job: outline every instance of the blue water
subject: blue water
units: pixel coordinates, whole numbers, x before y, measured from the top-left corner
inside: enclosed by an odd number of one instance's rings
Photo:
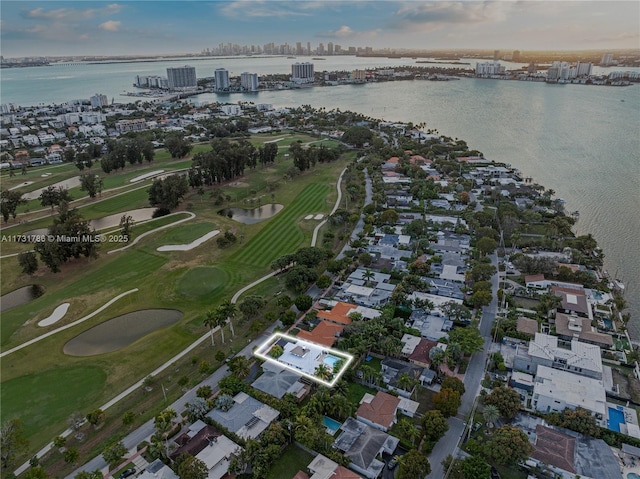
[[[639,475],[635,473],[628,473],[627,475],[627,479],[640,479],[640,475]]]
[[[594,299],[599,300],[601,300],[603,296],[602,295],[600,292],[596,291],[594,291],[593,294]]]
[[[341,423],[333,419],[326,416],[323,416],[323,423],[327,429],[329,433],[329,434],[333,435],[339,429],[341,425]]]
[[[611,320],[605,318],[604,320],[603,318],[603,323],[604,323],[606,328],[609,329],[613,329],[613,324]]]
[[[607,428],[616,432],[620,432],[620,424],[625,424],[624,413],[616,408],[609,407],[609,419],[607,422]]]
[[[323,360],[324,364],[325,364],[333,368],[334,366],[341,360],[333,356],[328,356]]]

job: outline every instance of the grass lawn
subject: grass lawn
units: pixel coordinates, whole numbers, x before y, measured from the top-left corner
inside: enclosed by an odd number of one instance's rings
[[[267,475],[267,479],[286,479],[291,478],[300,470],[305,471],[306,473],[308,464],[313,460],[314,456],[292,444],[287,447],[282,455],[278,458],[276,462],[272,467]]]
[[[202,323],[204,313],[232,295],[238,289],[269,272],[270,261],[307,243],[317,222],[300,222],[308,213],[329,213],[335,199],[335,182],[339,173],[354,155],[346,155],[338,162],[319,165],[313,170],[285,182],[281,178],[291,166],[290,159],[249,171],[239,181],[243,186],[225,185],[217,188],[246,197],[252,189],[258,192],[269,182],[280,182],[272,194],[274,201],[286,207],[270,220],[252,225],[244,225],[216,214],[218,209],[207,196],[201,197],[191,191],[183,204],[197,215],[197,219],[151,235],[127,250],[107,255],[108,245],[100,246],[101,256],[92,260],[82,258],[63,265],[61,274],[51,274],[43,265],[32,278],[20,274],[16,257],[2,259],[2,294],[28,284],[41,284],[46,293],[33,301],[4,313],[0,325],[0,342],[4,350],[85,316],[122,292],[135,288],[140,290],[120,300],[101,313],[81,324],[52,336],[3,358],[1,364],[2,416],[17,415],[24,421],[31,416],[40,418],[38,428],[29,428],[30,454],[67,427],[66,420],[72,412],[87,413],[147,374],[164,361],[181,350],[206,331]],[[178,324],[150,334],[119,351],[87,358],[69,357],[62,353],[63,345],[78,334],[106,320],[124,313],[147,308],[168,308],[181,310],[185,315]],[[145,187],[89,204],[79,210],[87,220],[148,206],[147,192]],[[154,250],[161,244],[190,242],[213,229],[231,229],[241,239],[234,245],[222,250],[212,241],[191,251],[164,253]],[[68,314],[57,324],[44,329],[36,323],[63,302],[71,303]],[[140,415],[140,421],[163,408],[159,401],[145,405],[146,398],[138,398],[126,406]],[[261,284],[247,294],[263,294],[267,300],[284,287],[278,277]],[[185,217],[178,215],[133,226],[133,236]],[[251,323],[235,324],[238,335],[233,348],[238,349],[260,330],[249,332]],[[12,234],[50,225],[51,217],[9,229]],[[47,404],[23,402],[25,396],[39,396],[52,403],[53,398],[63,398],[54,405],[57,409],[50,415]],[[121,429],[120,416],[113,419],[112,435]],[[106,415],[124,413],[118,405]],[[144,169],[162,169],[155,162]],[[170,393],[174,398],[180,395],[181,387]],[[67,385],[72,377],[75,388]],[[169,395],[170,382],[164,384]],[[73,400],[67,398],[67,393],[74,394]]]
[[[38,432],[43,432],[52,437],[60,432],[54,424],[67,420],[70,410],[82,411],[85,403],[89,398],[97,399],[105,393],[106,373],[98,367],[74,365],[66,367],[47,370],[34,375],[23,376],[4,382],[0,391],[0,398],[2,405],[2,416],[7,419],[18,417],[22,419],[26,434],[31,437]]]
[[[354,382],[349,382],[348,387],[347,398],[351,404],[357,408],[364,394],[369,393],[375,396],[377,394],[377,390]]]
[[[526,472],[515,469],[509,468],[505,466],[498,465],[494,466],[498,471],[502,479],[527,479],[528,475]]]
[[[433,398],[436,393],[429,389],[420,386],[416,386],[416,397],[414,398],[420,405],[417,411],[421,414],[423,414],[427,411],[433,409]]]

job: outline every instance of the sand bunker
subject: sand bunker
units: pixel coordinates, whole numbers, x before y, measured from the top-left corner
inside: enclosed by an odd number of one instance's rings
[[[55,188],[64,187],[62,188],[71,189],[80,186],[80,176],[76,176],[66,180],[55,183],[52,186]],[[39,198],[41,194],[44,190],[48,188],[48,186],[23,194],[23,198],[27,200],[31,200]]]
[[[38,326],[43,327],[49,326],[55,323],[64,317],[68,310],[70,303],[64,303],[55,308],[51,315],[44,319],[38,322]]]
[[[165,170],[154,170],[156,171],[149,172],[135,177],[129,180],[131,184],[132,183],[133,183],[147,179],[160,174],[164,173]]]
[[[216,236],[220,232],[219,230],[215,230],[208,233],[188,244],[174,245],[165,245],[157,248],[157,251],[188,251],[199,246],[208,240]]]
[[[303,219],[307,220],[311,220],[312,219],[314,215],[311,214],[304,217],[306,218]]]
[[[319,220],[323,219],[324,215],[325,214],[316,214],[314,218],[315,220]]]
[[[272,140],[265,141],[264,144],[273,143],[281,141],[285,139],[285,137],[281,137],[283,138],[280,138]]]

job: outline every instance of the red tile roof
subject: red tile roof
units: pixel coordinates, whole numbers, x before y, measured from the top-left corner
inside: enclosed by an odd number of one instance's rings
[[[412,361],[416,361],[425,364],[430,364],[430,360],[429,353],[433,347],[437,346],[437,342],[428,340],[422,338],[412,353],[407,358]]]
[[[297,337],[320,344],[331,347],[336,340],[337,336],[343,329],[343,327],[327,321],[321,321],[311,332],[302,330],[297,335]]]
[[[298,471],[294,477],[291,479],[309,479],[309,475],[302,471]]]
[[[387,428],[391,427],[395,418],[396,410],[400,402],[399,398],[383,392],[378,392],[370,403],[363,402],[358,409],[355,416],[363,418]]]
[[[347,316],[351,310],[356,309],[357,306],[349,303],[339,302],[334,306],[332,310],[328,311],[319,311],[317,315],[318,318],[325,319],[332,322],[347,325],[351,323],[351,319]]]
[[[569,436],[549,428],[537,424],[536,429],[536,443],[534,446],[534,453],[530,456],[539,460],[546,464],[555,466],[571,473],[575,473],[574,464],[575,438]]]
[[[362,479],[362,477],[356,473],[342,466],[337,466],[339,467],[335,470],[331,479]]]

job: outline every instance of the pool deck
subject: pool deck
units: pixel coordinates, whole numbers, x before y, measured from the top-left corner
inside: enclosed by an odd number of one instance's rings
[[[614,454],[618,459],[623,477],[623,479],[627,479],[627,475],[630,473],[634,473],[640,475],[640,461],[636,458],[617,449],[614,449]]]
[[[624,421],[619,424],[621,434],[622,433],[628,435],[632,437],[638,437],[638,434],[640,427],[637,414],[635,410],[631,408],[629,408],[611,403],[607,402],[607,408],[617,409],[619,411],[624,415]]]

